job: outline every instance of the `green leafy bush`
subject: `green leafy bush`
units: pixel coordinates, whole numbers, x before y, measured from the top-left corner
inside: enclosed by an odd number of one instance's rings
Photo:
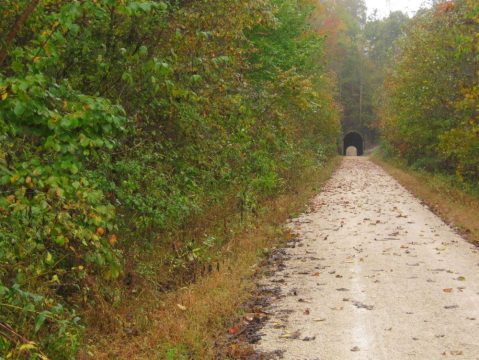
[[[229,206],[228,211],[254,216],[263,202],[288,189],[289,183],[304,167],[317,165],[335,152],[338,132],[338,109],[333,100],[333,80],[317,59],[323,55],[323,38],[309,28],[307,19],[314,6],[299,0],[166,1],[124,0],[45,1],[7,0],[0,3],[2,37],[0,56],[0,351],[1,355],[74,359],[86,324],[77,317],[87,307],[93,307],[103,291],[123,272],[122,256],[135,252],[145,257],[153,247],[164,247],[165,257],[157,260],[174,272],[184,273],[219,258],[224,239],[210,235],[171,239],[173,234],[182,232],[192,218],[200,218],[215,206]],[[132,257],[127,260],[145,277],[154,275],[155,268]]]

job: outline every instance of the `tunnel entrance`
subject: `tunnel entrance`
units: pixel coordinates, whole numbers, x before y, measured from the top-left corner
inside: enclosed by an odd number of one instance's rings
[[[364,153],[364,142],[362,137],[359,133],[355,132],[349,132],[349,133],[345,135],[344,139],[343,148],[343,155],[347,155],[347,149],[351,147],[352,147],[356,148],[357,152],[357,156],[362,156]]]

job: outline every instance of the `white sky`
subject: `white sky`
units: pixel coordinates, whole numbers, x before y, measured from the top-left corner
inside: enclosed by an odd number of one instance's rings
[[[395,11],[400,10],[409,13],[412,17],[417,10],[425,5],[429,5],[430,1],[426,0],[365,0],[368,8],[368,16],[374,12],[374,9],[378,9],[378,13],[379,17],[384,17],[388,16],[390,11]]]

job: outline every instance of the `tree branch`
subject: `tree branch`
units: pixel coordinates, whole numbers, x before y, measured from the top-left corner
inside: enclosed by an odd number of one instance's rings
[[[7,35],[4,47],[0,51],[0,65],[2,65],[8,55],[8,50],[12,44],[17,34],[26,22],[28,18],[38,5],[39,0],[32,0],[28,6],[27,6],[23,12],[16,20],[13,26],[10,31]]]

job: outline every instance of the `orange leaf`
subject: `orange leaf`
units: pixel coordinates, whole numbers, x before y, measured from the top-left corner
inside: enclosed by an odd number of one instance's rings
[[[117,240],[117,238],[115,234],[113,234],[109,237],[109,241],[112,246],[114,246],[116,244]]]

